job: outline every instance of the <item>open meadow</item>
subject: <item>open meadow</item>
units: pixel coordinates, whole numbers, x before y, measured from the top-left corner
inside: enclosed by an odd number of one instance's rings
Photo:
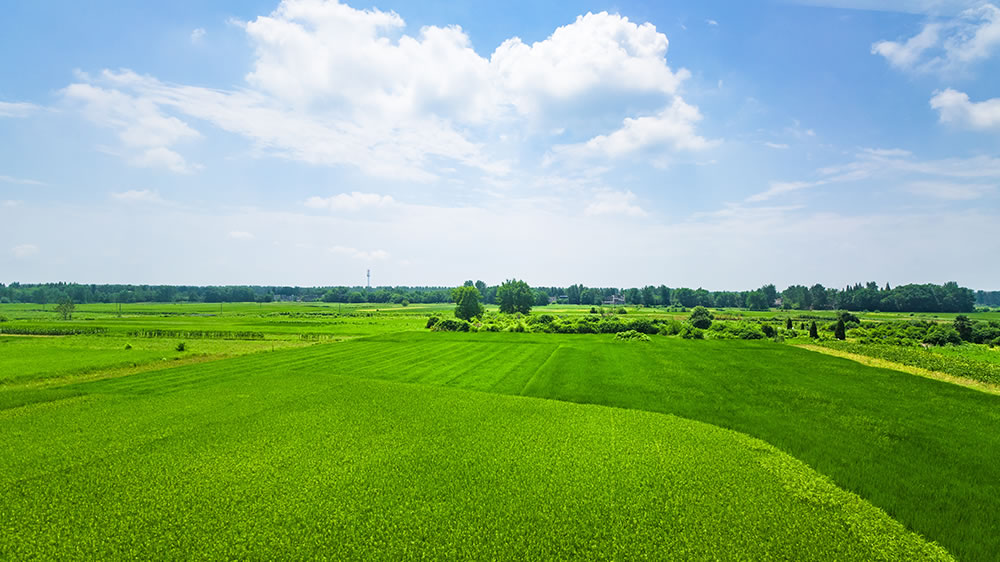
[[[1000,480],[1000,396],[891,369],[876,368],[796,347],[801,339],[748,341],[652,336],[625,342],[610,334],[438,332],[425,329],[430,315],[449,316],[454,305],[344,305],[316,303],[214,304],[79,305],[71,320],[59,320],[51,305],[0,305],[0,437],[4,448],[0,460],[1,558],[439,558],[544,559],[573,557],[910,560],[931,559],[991,560],[1000,549]],[[551,306],[533,312],[575,321],[590,315],[590,307]],[[690,313],[630,308],[624,316],[670,322]],[[803,322],[812,312],[774,311],[758,318]],[[997,350],[970,345],[969,359],[991,363]],[[961,354],[957,346],[936,355]]]

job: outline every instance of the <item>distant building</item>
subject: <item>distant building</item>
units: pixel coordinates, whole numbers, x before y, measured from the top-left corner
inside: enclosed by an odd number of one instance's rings
[[[620,306],[625,305],[625,300],[623,296],[619,294],[615,294],[609,298],[602,301],[602,305],[611,306]]]

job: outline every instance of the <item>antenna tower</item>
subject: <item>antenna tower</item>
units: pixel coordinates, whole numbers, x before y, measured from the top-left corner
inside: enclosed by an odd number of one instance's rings
[[[371,273],[369,268],[367,271],[367,284],[366,289],[370,291],[370,283]]]

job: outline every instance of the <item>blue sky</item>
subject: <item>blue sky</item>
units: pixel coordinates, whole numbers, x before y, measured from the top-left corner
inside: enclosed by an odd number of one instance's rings
[[[5,6],[0,31],[0,282],[65,281],[200,284],[362,284],[368,267],[376,284],[455,284],[470,278],[496,283],[513,276],[537,285],[627,286],[652,284],[738,290],[768,283],[957,282],[975,288],[1000,289],[1000,6],[972,1],[811,0],[758,2],[480,3],[422,2],[335,3],[318,0],[251,2],[26,2]]]

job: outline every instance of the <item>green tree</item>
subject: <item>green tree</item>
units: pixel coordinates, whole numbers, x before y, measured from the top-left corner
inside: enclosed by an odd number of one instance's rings
[[[835,335],[836,339],[841,340],[846,340],[846,329],[844,320],[841,317],[837,322],[835,329]]]
[[[764,292],[760,290],[748,292],[745,305],[747,309],[758,311],[765,311],[769,309],[769,303],[767,302],[767,298]]]
[[[60,304],[56,306],[56,312],[60,315],[63,320],[68,320],[72,318],[72,315],[75,309],[75,305],[70,297],[66,297]]]
[[[786,320],[786,329],[790,330],[793,329],[793,325],[791,317],[788,317]]]
[[[972,341],[973,337],[973,323],[966,315],[957,315],[953,323],[954,328],[958,333],[961,339],[965,341]]]
[[[809,337],[814,339],[818,339],[819,335],[818,334],[818,329],[817,325],[815,321],[812,321],[809,327]]]
[[[453,299],[456,303],[456,307],[454,313],[456,317],[467,321],[483,314],[483,308],[480,302],[481,296],[478,290],[474,285],[465,285],[452,290],[452,295]]]
[[[703,329],[709,329],[714,318],[714,317],[707,308],[700,306],[696,306],[692,311],[690,318],[690,324],[696,328]]]
[[[525,314],[529,313],[535,301],[535,294],[526,282],[514,279],[506,281],[497,288],[496,299],[499,305],[501,313],[510,314],[518,312]]]

